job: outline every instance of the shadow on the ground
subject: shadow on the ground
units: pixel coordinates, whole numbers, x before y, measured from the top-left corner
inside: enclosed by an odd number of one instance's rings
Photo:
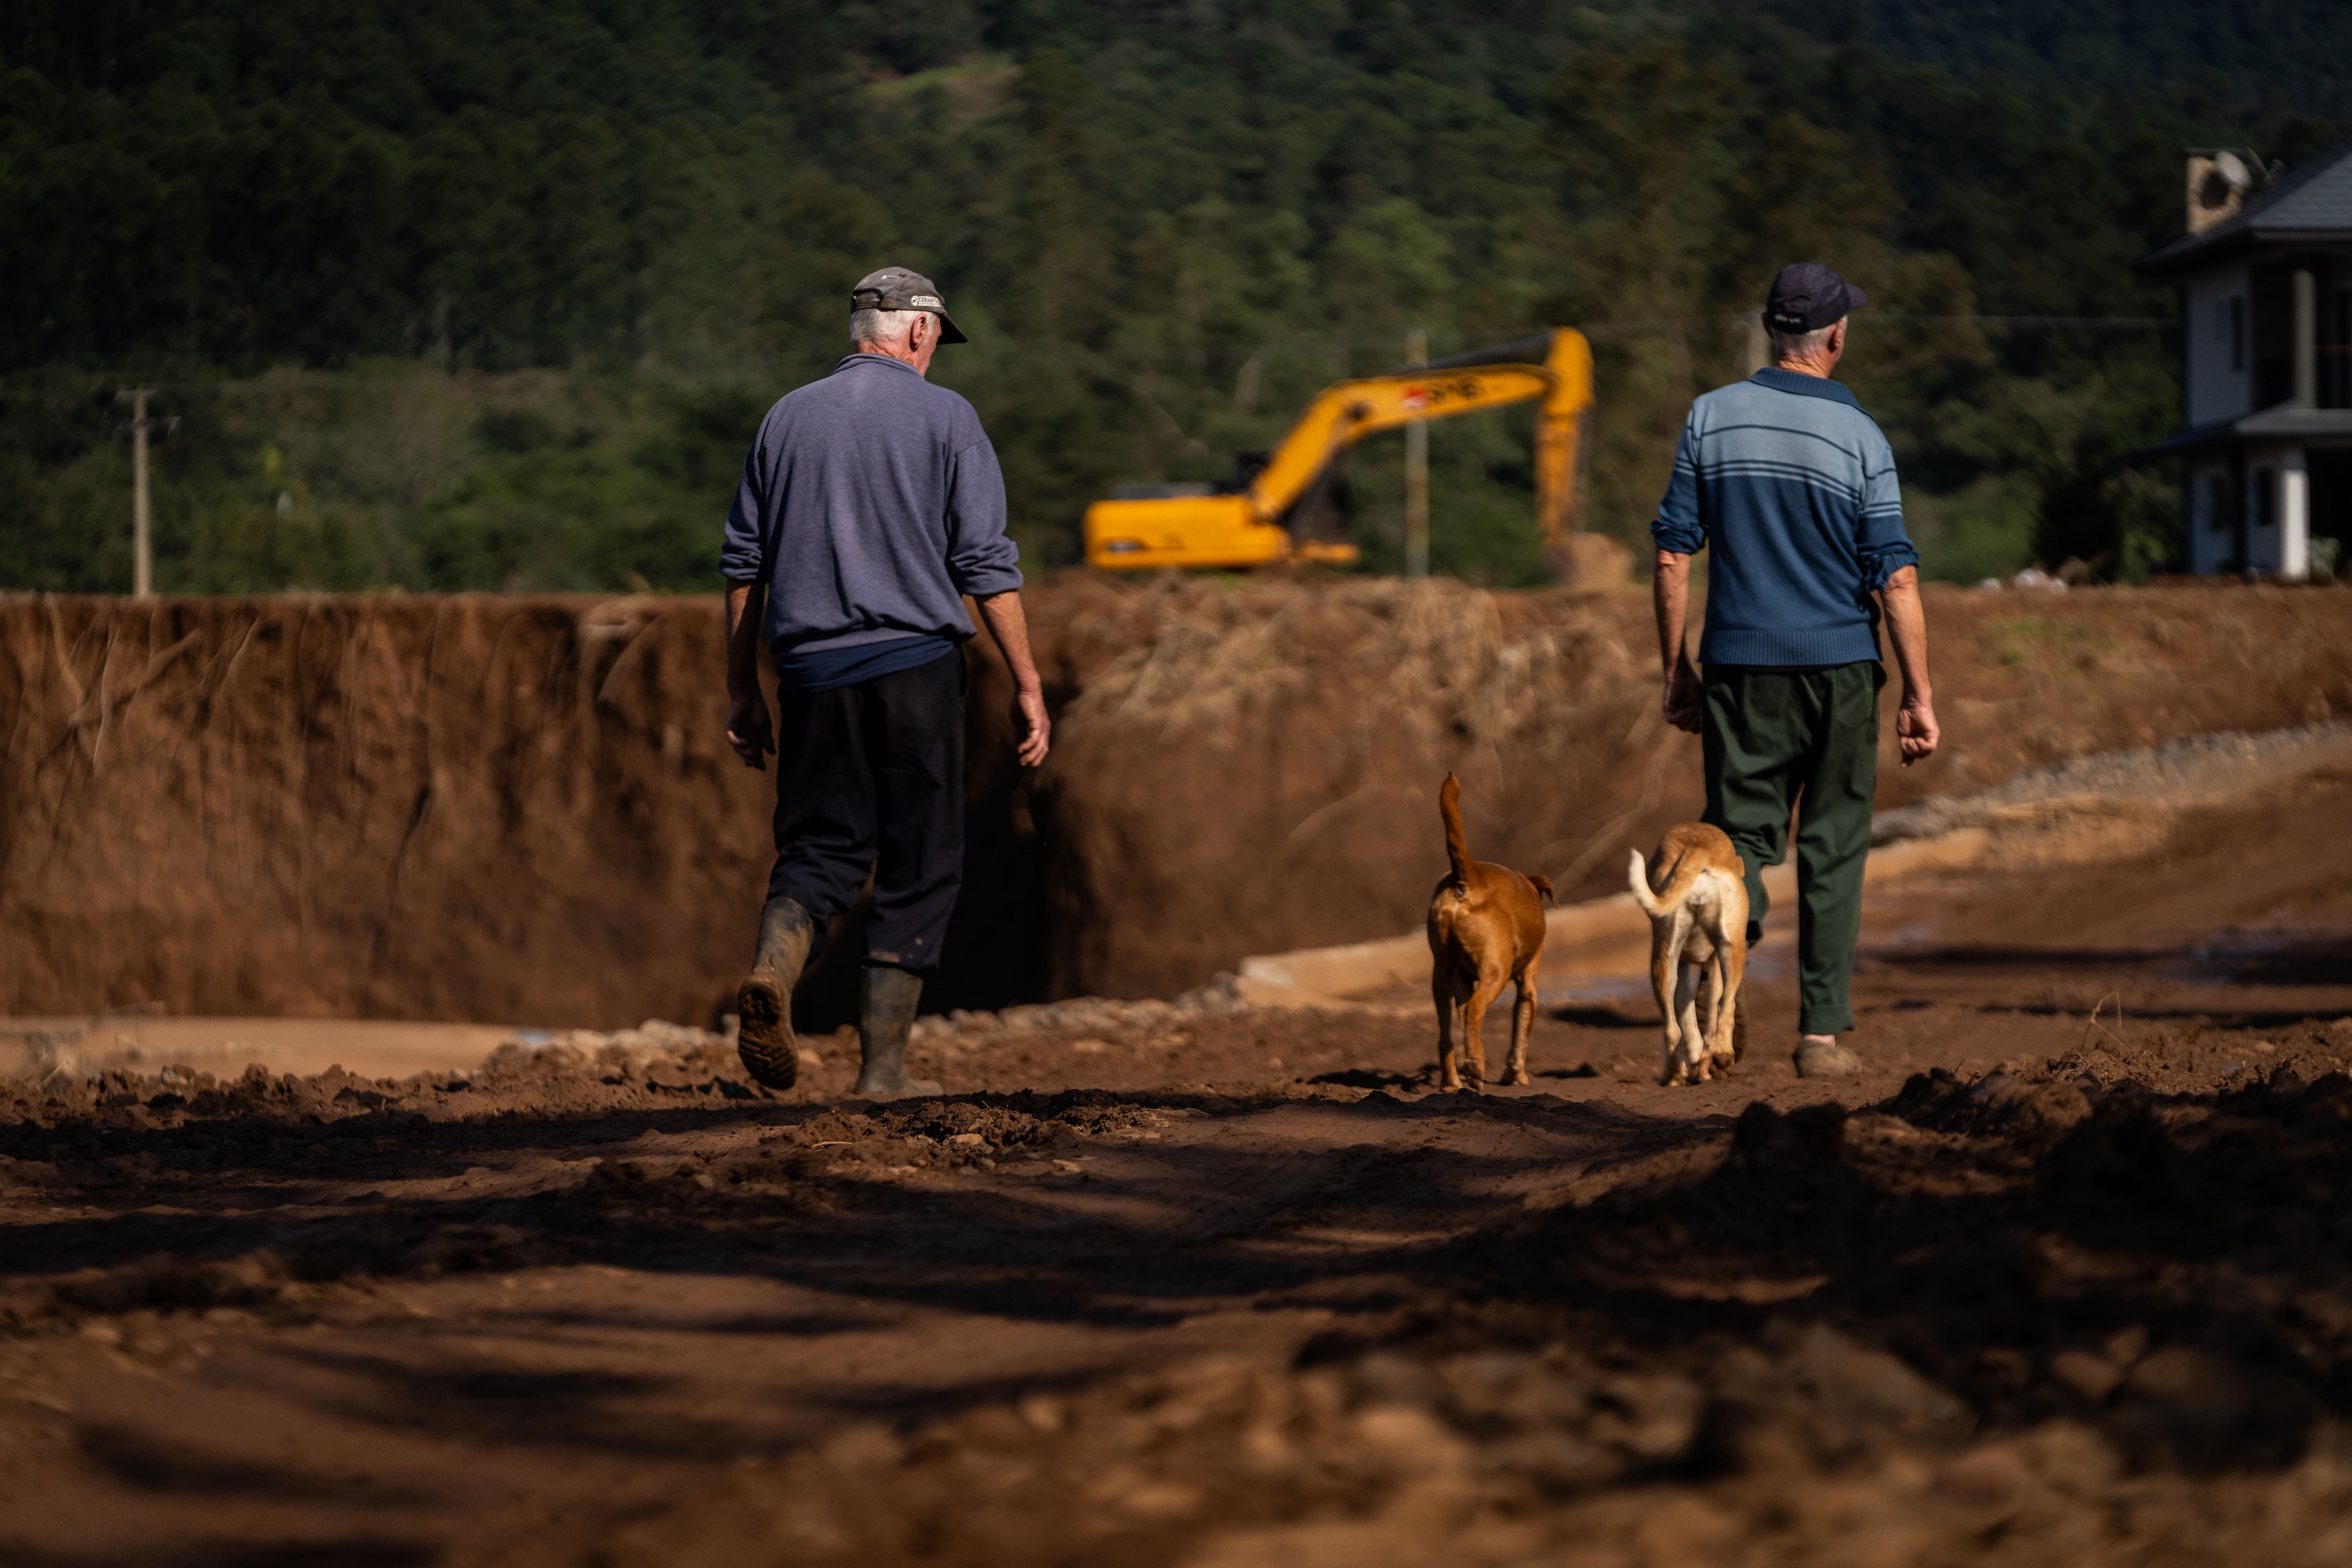
[[[1560,1022],[1599,1029],[1634,1029],[1655,1030],[1661,1026],[1654,1005],[1604,1004],[1570,1004],[1549,1009],[1550,1016]]]
[[[1128,1331],[1169,1328],[1216,1303],[1324,1310],[1346,1324],[1318,1353],[1413,1339],[1441,1349],[1568,1339],[1671,1364],[1812,1320],[1895,1349],[1997,1424],[2066,1415],[2106,1425],[2145,1459],[2203,1469],[2290,1463],[2322,1410],[2352,1410],[2352,1318],[2310,1306],[2352,1294],[2336,1216],[2352,1157],[2352,1081],[2337,1077],[2195,1098],[2117,1089],[2091,1105],[2073,1085],[2049,1082],[2001,1100],[1925,1077],[1868,1118],[1821,1104],[1784,1116],[1757,1103],[1736,1122],[1643,1115],[1606,1101],[1372,1093],[1358,1100],[1188,1092],[981,1095],[880,1108],[703,1099],[697,1106],[431,1121],[387,1106],[319,1125],[254,1112],[172,1127],[9,1124],[0,1152],[54,1170],[52,1218],[17,1222],[0,1277],[36,1281],[68,1312],[225,1305],[299,1315],[289,1282],[360,1282],[568,1262],[772,1279],[824,1293],[838,1308],[784,1319],[713,1321],[714,1351],[746,1332],[838,1333],[919,1307]],[[688,1451],[709,1436],[630,1419],[645,1383],[481,1366],[422,1376],[408,1360],[339,1355],[331,1369],[379,1386],[368,1420],[655,1454]],[[320,1203],[329,1188],[457,1175],[526,1153],[575,1163],[544,1190]],[[257,1477],[194,1478],[170,1458],[98,1435],[90,1456],[135,1486],[260,1485]],[[702,1132],[750,1123],[769,1136],[700,1157],[602,1159],[645,1132]],[[1137,1141],[1154,1121],[1280,1110],[1286,1137]],[[511,1329],[627,1329],[627,1315],[556,1306],[500,1315]],[[2110,1387],[2053,1377],[2064,1354],[2113,1361]],[[1492,1195],[1513,1182],[1553,1194],[1528,1212]],[[910,1160],[955,1181],[902,1180]],[[1117,1175],[1085,1168],[1117,1149]],[[1344,1228],[1346,1247],[1304,1239]]]
[[[2042,971],[2058,974],[2134,969],[2154,972],[2184,984],[2295,988],[2352,985],[2352,955],[2340,940],[2241,932],[2216,934],[2171,947],[1970,944],[1875,948],[1867,954],[1868,965],[1885,969],[1951,970],[1968,972]]]
[[[1595,1204],[1557,1208],[1513,1236],[1499,1231],[1473,1243],[1498,1292],[1522,1301],[1575,1303],[1598,1326],[1652,1347],[1758,1337],[1775,1321],[1815,1318],[1891,1346],[2000,1426],[2064,1416],[2103,1425],[2139,1460],[2201,1471],[2284,1466],[2301,1456],[2318,1411],[2352,1408],[2352,1321],[2312,1304],[2342,1299],[2352,1284],[2333,1208],[2352,1147],[2352,1079],[2334,1074],[2309,1087],[2289,1076],[2230,1095],[2167,1097],[2126,1088],[2088,1107],[2071,1084],[2009,1085],[1993,1096],[1922,1077],[1866,1121],[1824,1103],[1782,1116],[1759,1102],[1743,1113],[1725,1159],[1696,1178],[1619,1188]]]

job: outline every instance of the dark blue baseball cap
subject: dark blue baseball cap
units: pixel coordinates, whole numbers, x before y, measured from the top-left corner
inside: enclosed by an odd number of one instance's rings
[[[1786,333],[1810,331],[1832,324],[1853,309],[1868,304],[1864,294],[1827,266],[1804,261],[1783,268],[1770,289],[1764,313],[1764,322],[1771,330]]]

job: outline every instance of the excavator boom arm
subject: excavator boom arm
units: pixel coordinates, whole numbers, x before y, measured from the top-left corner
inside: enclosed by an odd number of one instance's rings
[[[1495,364],[1444,370],[1419,370],[1339,383],[1326,388],[1299,417],[1248,489],[1252,508],[1260,520],[1271,523],[1290,509],[1340,452],[1368,436],[1410,425],[1545,397],[1554,390],[1556,378],[1549,370],[1524,364]]]
[[[1537,516],[1540,541],[1548,552],[1565,552],[1568,537],[1578,525],[1574,515],[1578,496],[1578,471],[1593,400],[1592,363],[1590,344],[1580,332],[1564,329],[1553,331],[1545,363],[1554,379],[1539,415],[1534,443],[1537,488]],[[1569,571],[1564,554],[1558,569]]]
[[[1083,524],[1087,559],[1094,565],[1123,569],[1177,567],[1232,568],[1301,560],[1349,565],[1358,558],[1353,544],[1294,540],[1278,523],[1340,452],[1366,436],[1421,422],[1540,398],[1536,440],[1537,517],[1545,548],[1565,562],[1573,517],[1578,467],[1587,416],[1593,400],[1591,350],[1581,333],[1563,329],[1413,370],[1336,384],[1319,394],[1244,492],[1105,500],[1088,507]]]

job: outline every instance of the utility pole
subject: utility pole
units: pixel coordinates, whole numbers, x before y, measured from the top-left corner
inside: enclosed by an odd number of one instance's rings
[[[1405,427],[1404,555],[1407,578],[1426,578],[1429,561],[1428,456],[1426,420],[1416,420]],[[1416,328],[1407,332],[1406,361],[1408,368],[1421,368],[1427,363],[1425,331]]]
[[[147,401],[154,389],[135,388],[118,393],[118,399],[128,397],[132,405],[131,430],[133,467],[133,597],[140,599],[152,598],[151,506],[148,465],[148,433]]]

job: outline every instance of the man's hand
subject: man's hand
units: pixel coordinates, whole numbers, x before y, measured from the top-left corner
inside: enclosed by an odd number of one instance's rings
[[[726,682],[729,702],[726,734],[730,745],[747,766],[764,772],[766,755],[776,750],[770,712],[760,686],[756,668],[767,590],[761,583],[729,583],[725,598]]]
[[[1934,754],[1939,743],[1940,731],[1933,710],[1931,695],[1906,689],[1895,717],[1901,764],[1906,767]]]
[[[1023,730],[1017,752],[1018,760],[1024,766],[1036,766],[1045,759],[1050,746],[1051,721],[1041,688],[1036,686],[1024,686],[1016,691],[1015,716]]]
[[[1880,596],[1887,631],[1904,682],[1904,691],[1895,720],[1901,766],[1907,766],[1934,755],[1941,735],[1933,710],[1923,604],[1915,566],[1904,565],[1891,574]]]
[[[755,689],[746,696],[730,696],[726,729],[728,742],[747,766],[764,772],[766,755],[776,751],[770,711],[763,696]]]
[[[727,700],[727,742],[748,768],[767,771],[767,754],[776,748],[776,732],[769,724],[766,698],[754,691],[749,696],[730,696]]]
[[[1657,553],[1654,584],[1654,605],[1663,668],[1665,671],[1663,712],[1668,722],[1688,732],[1701,731],[1703,699],[1700,680],[1685,647],[1691,556],[1661,548]]]
[[[1021,765],[1035,766],[1044,761],[1049,750],[1051,724],[1043,692],[1043,684],[1033,656],[1019,591],[1010,590],[975,600],[982,619],[1004,658],[1016,687],[1015,717],[1021,729],[1017,754]]]
[[[1701,732],[1703,726],[1703,687],[1699,678],[1686,659],[1678,663],[1665,681],[1662,709],[1665,720],[1675,727],[1692,733]]]

